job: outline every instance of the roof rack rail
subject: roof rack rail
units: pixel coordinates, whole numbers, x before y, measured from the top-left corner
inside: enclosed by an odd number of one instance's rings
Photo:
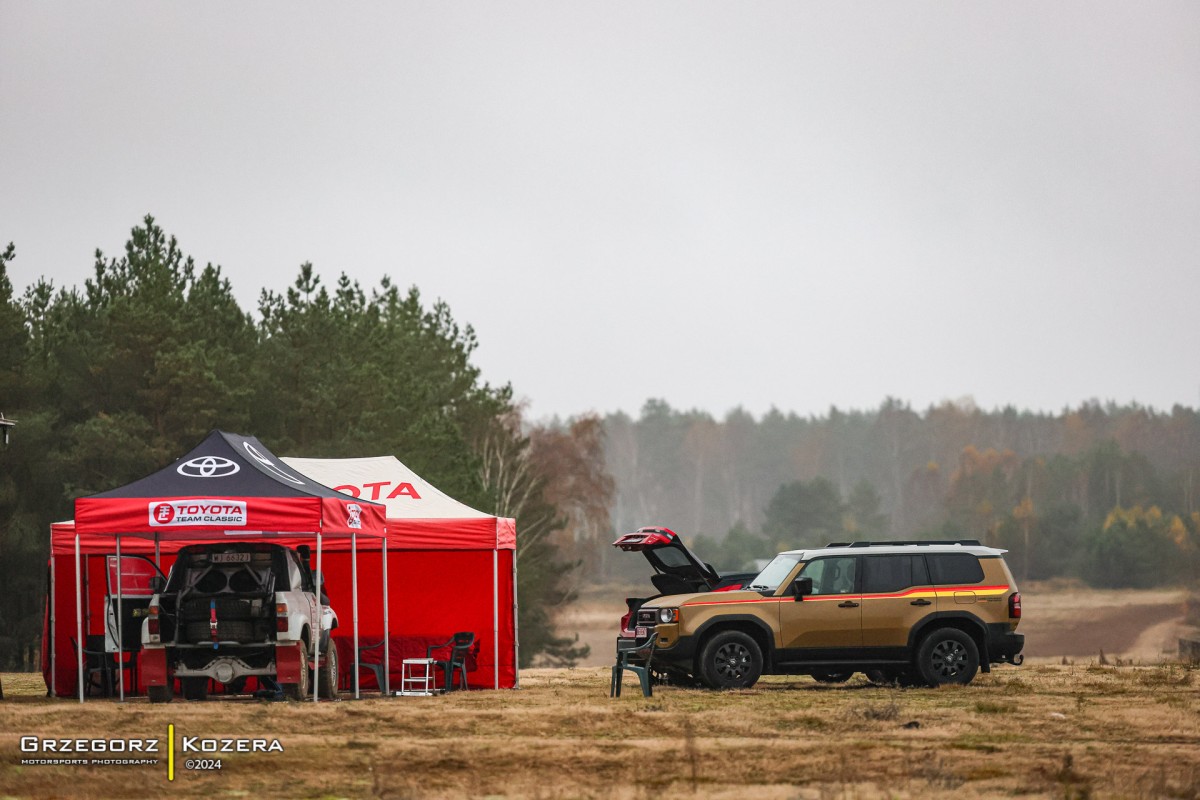
[[[963,539],[961,540],[901,540],[879,541],[837,542],[831,542],[825,546],[829,548],[844,547],[857,548],[861,547],[882,546],[929,545],[948,545],[983,546],[978,539]]]

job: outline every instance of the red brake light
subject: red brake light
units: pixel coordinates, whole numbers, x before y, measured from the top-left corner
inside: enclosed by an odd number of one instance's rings
[[[156,636],[160,634],[160,625],[158,617],[150,617],[148,620],[148,635]]]
[[[1020,619],[1022,615],[1021,597],[1019,592],[1013,592],[1009,598],[1009,616],[1013,619]]]

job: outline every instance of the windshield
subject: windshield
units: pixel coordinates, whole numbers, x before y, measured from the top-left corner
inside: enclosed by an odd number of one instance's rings
[[[752,580],[747,588],[755,590],[773,591],[779,587],[800,560],[799,555],[785,554],[779,554]]]

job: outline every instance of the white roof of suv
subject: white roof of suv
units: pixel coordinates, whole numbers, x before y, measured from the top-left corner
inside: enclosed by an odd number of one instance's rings
[[[985,557],[997,557],[1009,551],[976,544],[950,543],[899,543],[895,544],[879,543],[855,543],[846,545],[830,546],[785,551],[779,555],[795,555],[805,561],[821,556],[840,555],[869,554],[875,555],[882,554],[948,553],[965,553]]]

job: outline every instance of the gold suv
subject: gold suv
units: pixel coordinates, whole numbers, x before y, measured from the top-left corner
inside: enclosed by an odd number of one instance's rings
[[[996,663],[1021,664],[1024,636],[1015,632],[1021,616],[1021,598],[1001,551],[970,540],[947,542],[854,542],[780,553],[756,576],[723,587],[711,567],[699,563],[669,529],[652,528],[625,535],[614,544],[622,549],[642,551],[656,570],[655,586],[680,585],[658,565],[679,563],[674,572],[687,571],[689,560],[714,574],[709,586],[644,599],[628,598],[630,612],[623,621],[622,639],[655,639],[651,667],[674,682],[699,682],[712,688],[751,687],[762,674],[808,674],[823,682],[841,682],[859,670],[875,681],[915,685],[964,684]]]

